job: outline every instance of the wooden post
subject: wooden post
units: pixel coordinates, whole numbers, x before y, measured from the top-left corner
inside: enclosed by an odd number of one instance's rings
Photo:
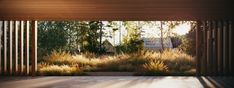
[[[3,27],[4,31],[4,74],[7,74],[7,21],[4,21],[4,29]]]
[[[9,70],[10,72],[10,76],[12,73],[12,61],[13,55],[12,57],[13,53],[12,55],[13,51],[13,40],[12,42],[13,38],[13,35],[12,37],[13,33],[13,21],[10,21],[10,30],[9,31],[10,35],[9,39],[10,47],[9,45],[10,49],[10,50],[9,54],[10,52],[9,56],[10,54],[9,58],[10,56],[9,61],[10,61],[9,63],[10,65],[9,64],[10,68]]]
[[[14,70],[16,74],[18,71],[18,21],[15,21],[15,27],[14,25],[15,29],[15,62],[14,60],[15,64],[14,62],[15,66],[14,64],[15,68]]]
[[[198,77],[201,73],[201,57],[202,59],[201,54],[202,56],[201,45],[202,45],[200,40],[202,39],[202,34],[201,25],[201,21],[197,21],[196,37],[196,70],[197,72],[196,73]]]
[[[218,43],[218,49],[217,47],[218,55],[218,73],[219,75],[223,75],[223,25],[222,21],[219,21],[218,24],[218,41],[217,39]]]
[[[26,21],[26,74],[29,75],[29,21]]]
[[[20,73],[23,74],[23,73],[24,69],[23,71],[24,67],[24,21],[21,21],[20,24]]]
[[[35,72],[37,71],[37,21],[33,21],[32,24],[32,49],[31,56],[32,54],[31,60],[32,58],[31,62],[32,60],[32,75],[35,76]]]

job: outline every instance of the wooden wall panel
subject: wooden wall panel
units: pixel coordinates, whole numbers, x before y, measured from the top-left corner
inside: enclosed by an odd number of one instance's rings
[[[234,5],[231,0],[0,0],[0,19],[5,20],[20,20],[24,19],[24,20],[28,19],[35,20],[203,20],[226,19],[233,19],[233,9],[232,9]]]

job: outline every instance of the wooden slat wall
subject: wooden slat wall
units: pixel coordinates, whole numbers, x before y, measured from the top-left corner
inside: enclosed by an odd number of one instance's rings
[[[1,38],[2,36],[0,38],[3,43],[3,57],[1,53],[1,55],[0,62],[4,63],[2,64],[4,65],[0,64],[1,68],[3,67],[4,71],[1,69],[0,75],[4,73],[4,75],[24,75],[35,74],[35,73],[37,70],[37,21],[13,21],[0,21],[0,31],[3,32],[3,38]],[[31,48],[29,44],[30,40],[32,43],[30,44],[33,44]],[[32,52],[28,52],[30,48]],[[31,31],[32,36],[28,35],[30,34]],[[24,39],[26,39],[26,40],[24,43]],[[30,65],[30,61],[32,61],[31,63]],[[26,37],[23,36],[26,35]],[[30,55],[31,57],[31,58],[29,57]],[[19,63],[19,68],[18,66]],[[2,24],[2,28],[1,26]]]
[[[217,21],[203,21],[203,25],[202,23],[203,29],[206,31],[202,31],[203,33],[203,42],[204,41],[200,46],[203,46],[203,48],[207,48],[200,52],[199,51],[197,52],[198,54],[196,55],[199,55],[199,53],[202,53],[203,59],[201,63],[203,64],[202,69],[204,69],[202,75],[219,76],[234,76],[233,67],[234,62],[233,59],[233,29],[234,31],[233,25],[233,21],[224,20],[221,20]],[[202,39],[197,39],[197,42],[202,40]],[[207,23],[208,23],[208,25],[204,24]],[[205,42],[204,40],[208,40],[206,41]],[[203,57],[208,56],[205,58]],[[197,38],[199,38],[198,36]],[[200,49],[196,49],[198,50]],[[199,70],[198,68],[197,70]],[[206,64],[208,65],[205,65]]]

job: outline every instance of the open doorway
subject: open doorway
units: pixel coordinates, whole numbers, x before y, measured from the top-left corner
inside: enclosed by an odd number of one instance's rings
[[[116,75],[122,75],[126,74],[137,75],[195,75],[196,71],[195,59],[196,49],[195,43],[196,37],[196,22],[194,21],[38,21],[38,70],[40,75],[90,75],[95,74],[99,72],[112,72]]]

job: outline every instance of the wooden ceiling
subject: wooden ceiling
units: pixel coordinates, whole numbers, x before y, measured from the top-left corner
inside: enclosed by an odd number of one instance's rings
[[[232,8],[234,8],[234,4],[228,0],[0,0],[0,20],[28,20],[26,19],[35,20],[206,20],[227,19],[233,19],[234,14]]]

